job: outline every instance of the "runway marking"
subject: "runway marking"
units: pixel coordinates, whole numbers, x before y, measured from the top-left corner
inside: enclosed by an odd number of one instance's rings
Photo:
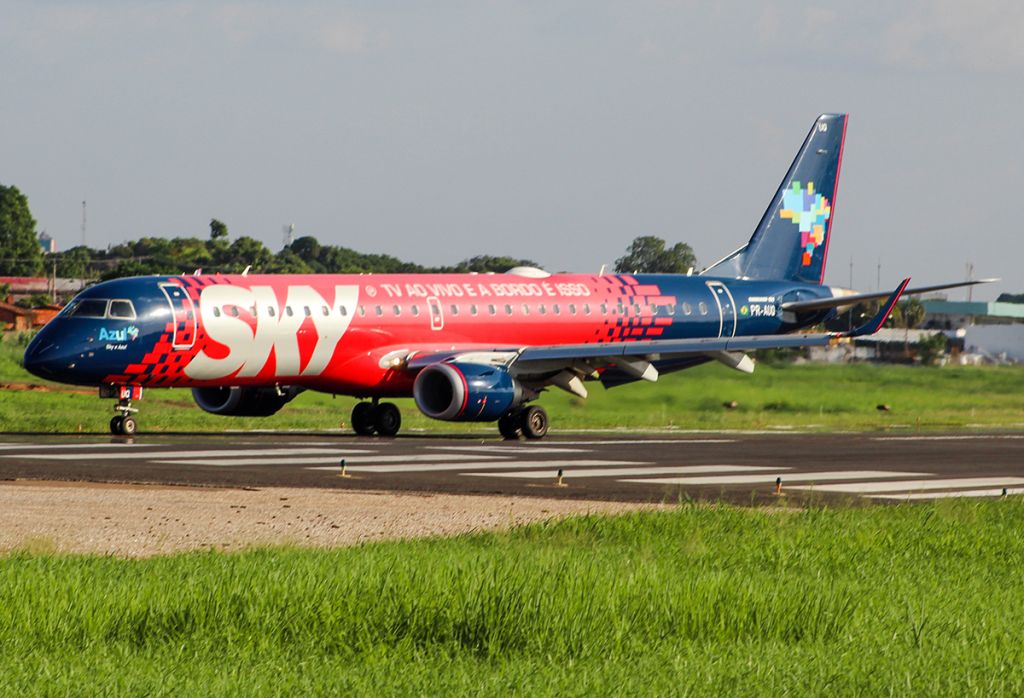
[[[366,451],[347,450],[342,454],[339,449],[317,448],[280,448],[276,449],[220,449],[216,450],[148,453],[119,453],[103,454],[98,456],[104,460],[121,459],[136,459],[155,460],[161,458],[173,458],[177,461],[196,462],[192,459],[216,457],[226,458],[234,456],[247,456],[280,454],[285,455],[339,453],[338,457],[344,457],[346,453],[370,453]],[[82,454],[62,454],[20,454],[16,457],[24,458],[53,460],[74,460],[82,458]]]
[[[429,446],[425,448],[433,450],[459,451],[493,453],[498,452],[504,454],[516,454],[561,453],[583,453],[590,452],[591,449],[584,449],[549,447],[539,447],[520,445],[521,446],[507,445],[483,445],[479,446]]]
[[[870,440],[883,442],[892,441],[954,441],[977,440],[1019,440],[1024,439],[1024,435],[944,435],[922,436],[906,436],[874,437]]]
[[[639,444],[677,444],[681,445],[690,444],[717,444],[736,443],[736,439],[711,438],[703,439],[694,439],[678,438],[676,439],[644,439],[622,440],[617,439],[613,440],[578,440],[566,441],[558,440],[557,444],[574,445],[611,445],[628,444],[632,445]]]
[[[788,468],[772,468],[764,466],[714,465],[688,466],[657,466],[653,467],[572,469],[572,465],[581,464],[580,460],[569,464],[563,473],[565,478],[614,477],[650,475],[689,474],[762,471],[767,470],[778,472]],[[535,470],[494,473],[461,473],[465,476],[541,479],[553,477],[556,471],[549,468],[545,470]],[[652,480],[638,480],[638,482],[652,482]]]
[[[490,461],[454,463],[444,463],[432,464],[427,467],[415,465],[395,465],[361,466],[357,462],[366,462],[364,458],[353,464],[346,463],[348,470],[352,472],[375,473],[404,473],[419,472],[428,473],[438,471],[468,469],[505,469],[517,467],[523,467],[536,468],[542,466],[547,466],[554,469],[545,471],[550,477],[560,467],[568,465],[593,466],[605,465],[609,466],[622,465],[642,465],[642,463],[623,461],[598,460],[558,461]],[[310,467],[309,470],[340,471],[340,465],[325,467]]]
[[[344,450],[335,450],[335,455],[322,457],[313,456],[309,457],[253,458],[194,460],[179,458],[153,461],[164,464],[225,466],[278,465],[301,465],[327,463],[338,464],[343,457],[349,466],[359,463],[374,463],[458,461],[480,459],[480,455],[438,454],[361,456],[355,459],[348,458],[350,454],[371,453],[366,451]],[[294,454],[296,450],[288,450],[287,453]],[[502,457],[495,455],[495,460]],[[504,459],[503,463],[511,462]],[[266,450],[260,453],[267,454]]]
[[[174,444],[158,443],[149,443],[141,444],[137,443],[115,442],[105,442],[103,443],[59,444],[0,444],[0,450],[62,450],[81,449],[104,448],[141,448],[172,447]]]
[[[997,497],[1003,495],[1003,488],[987,489],[970,490],[903,493],[873,494],[865,495],[866,498],[885,500],[931,500],[943,498],[988,497]],[[1024,489],[1018,488],[1006,488],[1006,495],[1015,495],[1024,494]]]
[[[775,483],[777,471],[783,478],[783,484],[787,482],[872,479],[914,476],[927,476],[927,473],[914,473],[887,471],[838,471],[787,473],[783,472],[787,468],[778,468],[771,470],[772,474],[666,478],[620,480],[624,482],[651,484],[706,485],[733,485]]]
[[[854,493],[905,492],[909,493],[920,490],[963,489],[987,487],[998,487],[1024,485],[1024,478],[1018,477],[977,477],[973,478],[958,478],[861,483],[854,483],[823,485],[819,487],[797,487],[793,489],[815,489],[820,491]]]

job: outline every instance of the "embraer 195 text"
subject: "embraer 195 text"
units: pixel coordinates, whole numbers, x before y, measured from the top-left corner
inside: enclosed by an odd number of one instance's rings
[[[504,437],[542,438],[548,430],[548,415],[534,401],[551,385],[586,398],[586,381],[599,381],[609,388],[714,361],[745,372],[754,370],[748,350],[828,345],[877,331],[901,295],[964,285],[954,284],[908,290],[906,280],[891,294],[859,294],[822,285],[831,234],[847,116],[827,113],[816,120],[749,242],[697,275],[549,274],[534,268],[516,268],[504,274],[296,275],[193,275],[126,278],[100,283],[82,292],[33,339],[24,356],[24,366],[36,376],[73,384],[98,386],[101,397],[117,398],[111,432],[131,435],[136,429],[134,401],[141,399],[143,388],[187,387],[202,410],[218,415],[272,416],[304,389],[361,397],[350,418],[357,434],[394,436],[402,420],[396,405],[380,399],[412,396],[422,413],[439,420],[496,422]],[[850,333],[799,333],[835,314],[839,307],[874,298],[887,298],[876,317]]]

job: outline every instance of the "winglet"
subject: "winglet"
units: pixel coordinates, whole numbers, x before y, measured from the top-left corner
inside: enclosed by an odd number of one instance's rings
[[[897,303],[909,284],[911,278],[906,278],[894,292],[889,297],[881,307],[876,315],[868,322],[849,333],[846,337],[860,337],[874,334],[879,330],[891,314]]]

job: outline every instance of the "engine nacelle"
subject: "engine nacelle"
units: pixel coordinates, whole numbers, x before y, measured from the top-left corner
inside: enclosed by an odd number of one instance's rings
[[[417,407],[427,416],[435,419],[449,421],[495,421],[510,409],[524,403],[524,389],[503,367],[489,365],[452,363],[436,363],[421,370],[414,383],[414,396]]]
[[[280,389],[256,387],[209,387],[192,389],[192,395],[197,405],[206,412],[224,416],[270,416],[274,414],[301,392],[301,387],[287,386]]]

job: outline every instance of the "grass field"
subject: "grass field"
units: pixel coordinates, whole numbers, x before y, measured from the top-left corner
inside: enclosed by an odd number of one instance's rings
[[[657,384],[640,383],[607,391],[596,383],[590,384],[591,397],[585,401],[554,389],[545,394],[540,403],[550,411],[554,430],[589,428],[770,429],[803,429],[820,430],[945,429],[969,427],[1021,428],[1024,424],[1024,367],[932,367],[857,365],[759,365],[753,375],[740,374],[715,363],[661,378]],[[75,394],[65,386],[42,382],[19,367],[25,343],[13,334],[0,339],[0,383],[43,384],[52,391],[6,391],[0,401],[0,430],[58,432],[105,431],[112,401],[101,401],[88,388]],[[152,390],[141,403],[140,425],[144,432],[177,431],[222,431],[226,429],[266,429],[336,430],[349,420],[353,399],[306,392],[272,418],[226,418],[205,414],[194,405],[188,390]],[[399,400],[406,429],[427,429],[431,431],[495,433],[494,425],[449,424],[423,418],[410,400]],[[737,401],[736,409],[724,409],[723,403]],[[889,413],[876,410],[881,403],[891,406]]]
[[[586,517],[494,534],[379,544],[333,551],[258,550],[240,554],[196,553],[138,561],[23,552],[0,559],[0,694],[35,694],[442,695],[1020,695],[1024,690],[1024,536],[1024,502],[1013,498],[987,502],[946,502],[909,506],[791,510],[743,510],[724,506],[686,505],[672,511],[610,518]]]

